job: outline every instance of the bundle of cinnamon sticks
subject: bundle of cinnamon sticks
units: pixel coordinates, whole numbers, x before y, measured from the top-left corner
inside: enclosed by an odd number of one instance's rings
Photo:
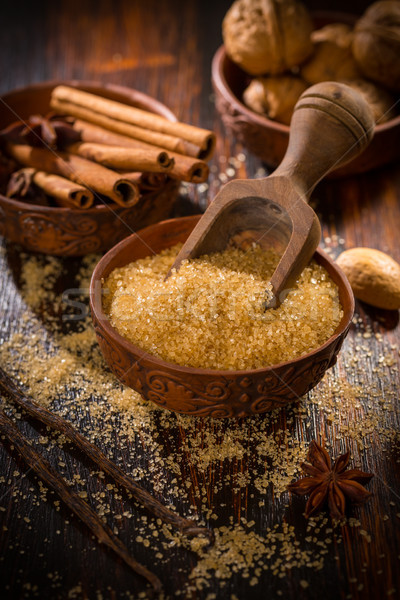
[[[86,209],[99,202],[115,203],[125,206],[133,206],[144,192],[162,187],[169,178],[195,183],[206,182],[209,171],[206,161],[211,157],[215,147],[215,136],[213,132],[180,122],[174,122],[153,113],[71,87],[57,85],[52,92],[50,103],[51,115],[46,117],[34,115],[26,122],[18,121],[0,132],[0,138],[4,152],[23,167],[11,176],[7,190],[7,196],[29,200],[29,196],[35,196],[31,189],[39,190],[44,197],[50,197],[56,205]]]

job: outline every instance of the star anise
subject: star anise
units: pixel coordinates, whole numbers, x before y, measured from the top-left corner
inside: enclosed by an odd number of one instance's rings
[[[11,124],[0,132],[0,137],[6,140],[15,143],[22,143],[37,147],[43,146],[55,149],[62,149],[67,145],[71,144],[80,140],[80,133],[72,127],[73,122],[69,118],[55,115],[50,115],[46,117],[39,115],[32,115],[25,121],[17,121]]]
[[[332,466],[330,458],[326,450],[319,445],[316,441],[312,441],[309,447],[308,458],[309,463],[302,463],[301,467],[306,476],[288,486],[289,491],[301,496],[309,495],[305,511],[306,518],[319,512],[327,502],[332,519],[338,520],[343,517],[345,513],[346,500],[358,505],[364,503],[372,494],[363,487],[374,475],[357,469],[346,470],[348,465],[350,456],[349,452],[339,456]]]
[[[36,170],[32,168],[25,168],[17,171],[12,174],[8,183],[6,194],[7,197],[23,197],[28,196],[31,189],[33,182],[33,176]]]
[[[44,192],[39,187],[35,186],[33,179],[36,170],[32,168],[23,168],[13,173],[10,178],[7,185],[6,194],[7,197],[27,201],[34,201],[35,205],[49,206],[49,202]]]

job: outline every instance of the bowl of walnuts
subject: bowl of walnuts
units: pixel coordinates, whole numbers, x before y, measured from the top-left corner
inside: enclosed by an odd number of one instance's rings
[[[340,81],[355,88],[365,96],[372,108],[376,124],[374,138],[366,151],[345,166],[333,171],[333,177],[362,173],[397,160],[400,141],[400,115],[397,108],[400,90],[400,62],[397,57],[400,44],[400,3],[393,0],[385,0],[374,3],[359,17],[346,14],[322,12],[310,14],[307,8],[298,0],[283,0],[253,1],[236,0],[226,14],[222,26],[224,45],[219,48],[213,58],[212,75],[216,106],[226,128],[247,148],[269,166],[275,168],[283,158],[288,144],[291,115],[298,98],[310,86],[323,81]]]

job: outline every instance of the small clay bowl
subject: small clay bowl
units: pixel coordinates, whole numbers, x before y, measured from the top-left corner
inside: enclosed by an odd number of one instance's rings
[[[314,387],[322,378],[326,370],[335,364],[337,355],[350,326],[354,310],[354,297],[348,282],[343,273],[329,257],[319,249],[313,257],[319,264],[323,265],[339,288],[339,295],[344,314],[338,328],[328,341],[315,350],[297,359],[264,368],[249,370],[211,370],[179,366],[151,355],[123,338],[110,324],[102,309],[102,283],[115,268],[124,266],[133,261],[185,241],[200,217],[192,216],[165,221],[146,228],[122,241],[101,258],[93,273],[90,286],[90,302],[94,327],[101,350],[108,365],[118,379],[161,407],[180,413],[198,416],[219,418],[228,417],[243,417],[269,411],[297,400]]]
[[[27,203],[8,198],[0,194],[0,234],[9,240],[20,244],[31,251],[61,256],[79,256],[94,252],[102,252],[107,250],[132,232],[169,217],[172,205],[176,197],[179,183],[174,180],[168,180],[164,186],[159,189],[143,194],[136,205],[129,207],[99,205],[83,210],[58,207],[39,206],[31,202]],[[53,81],[29,86],[7,93],[1,97],[0,108],[0,129],[19,119],[25,119],[34,114],[46,114],[49,110],[50,93],[54,87],[61,84],[71,86],[115,100],[139,107],[163,116],[172,121],[176,121],[176,117],[166,106],[147,95],[135,90],[121,86],[84,81]]]
[[[270,167],[275,168],[280,164],[288,145],[290,127],[256,113],[249,109],[242,101],[243,92],[250,82],[252,78],[247,74],[227,56],[224,46],[221,46],[214,56],[212,63],[212,81],[215,94],[215,104],[225,126],[243,145]],[[348,164],[332,172],[328,177],[340,177],[363,173],[386,164],[399,161],[400,131],[400,115],[384,123],[376,126],[374,136],[371,142],[364,152]],[[320,12],[314,15],[315,28],[319,28],[330,23],[339,22],[350,24],[354,24],[356,17],[350,15]]]

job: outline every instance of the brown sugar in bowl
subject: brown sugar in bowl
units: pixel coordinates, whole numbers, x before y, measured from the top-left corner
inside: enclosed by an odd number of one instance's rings
[[[0,195],[0,234],[9,240],[20,244],[31,251],[61,256],[79,256],[94,252],[102,252],[107,250],[132,232],[169,217],[172,206],[177,194],[178,182],[172,179],[159,189],[143,194],[133,207],[125,207],[114,204],[106,205],[97,205],[85,210],[36,205],[32,202],[23,202]],[[0,130],[18,119],[25,119],[34,114],[46,114],[49,110],[50,95],[54,87],[61,84],[75,87],[104,97],[136,106],[163,116],[172,121],[176,121],[176,117],[166,106],[149,96],[133,89],[115,85],[84,81],[54,81],[32,85],[7,93],[1,97],[0,108]]]
[[[232,61],[226,53],[223,45],[215,53],[212,63],[212,82],[215,94],[215,101],[216,107],[226,128],[230,132],[251,152],[272,168],[278,167],[285,153],[289,138],[289,126],[270,119],[249,109],[242,101],[243,92],[251,81],[251,77]],[[400,114],[384,123],[376,125],[373,139],[364,152],[349,163],[331,173],[327,177],[339,177],[363,173],[389,163],[398,161],[400,157],[398,149],[400,145]],[[316,28],[335,22],[353,24],[357,18],[350,15],[322,12],[313,14]]]
[[[106,362],[119,380],[159,406],[180,413],[197,416],[220,418],[227,417],[243,417],[261,413],[278,408],[297,400],[314,387],[322,378],[326,370],[335,364],[337,356],[350,325],[354,310],[354,297],[344,274],[326,254],[317,249],[314,259],[322,265],[339,288],[339,297],[344,315],[336,331],[323,345],[299,358],[269,367],[250,370],[212,370],[180,366],[155,357],[123,338],[111,325],[102,308],[102,283],[115,268],[122,267],[133,261],[159,252],[180,242],[184,242],[198,221],[199,215],[164,221],[151,226],[125,239],[109,251],[98,263],[93,273],[90,286],[90,302],[93,321],[97,339]]]

